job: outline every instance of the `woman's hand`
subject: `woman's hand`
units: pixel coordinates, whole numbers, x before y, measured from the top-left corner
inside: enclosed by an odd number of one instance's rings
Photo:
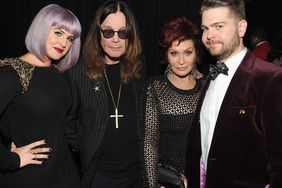
[[[39,165],[43,163],[44,162],[40,159],[48,159],[49,153],[53,150],[49,147],[38,147],[46,144],[45,140],[39,140],[41,141],[37,141],[25,146],[17,148],[13,141],[11,145],[11,152],[17,153],[19,155],[20,159],[20,167],[23,167],[30,164],[34,164]],[[38,160],[39,159],[41,160]]]

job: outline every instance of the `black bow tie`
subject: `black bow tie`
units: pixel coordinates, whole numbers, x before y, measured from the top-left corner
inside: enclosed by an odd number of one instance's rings
[[[217,62],[216,65],[210,65],[210,73],[212,80],[215,80],[217,76],[221,73],[225,75],[228,75],[228,70],[229,70],[227,66],[226,67],[225,63],[223,63]]]

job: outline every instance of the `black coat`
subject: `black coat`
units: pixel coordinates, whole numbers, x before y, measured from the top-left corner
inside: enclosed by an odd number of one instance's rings
[[[65,75],[70,84],[73,96],[73,109],[69,118],[71,123],[69,128],[67,131],[67,136],[72,147],[79,151],[81,164],[82,176],[82,183],[84,188],[88,188],[91,184],[95,175],[99,161],[103,140],[108,122],[109,118],[108,107],[109,100],[107,94],[107,88],[106,81],[104,77],[98,83],[87,76],[82,63],[78,62],[75,67],[68,71]],[[145,69],[143,69],[142,74],[139,80],[133,81],[133,86],[136,104],[136,109],[137,117],[139,117],[139,100],[144,81],[145,81]],[[99,91],[95,91],[95,86],[99,86]]]

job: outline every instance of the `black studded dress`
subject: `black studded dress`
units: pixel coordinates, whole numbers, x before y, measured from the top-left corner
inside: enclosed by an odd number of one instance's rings
[[[54,66],[48,67],[36,67],[19,59],[6,59],[0,62],[0,142],[0,169],[1,175],[0,188],[17,188],[21,187],[40,188],[80,188],[80,182],[76,167],[68,147],[65,137],[65,131],[67,123],[67,114],[71,107],[71,96],[69,87],[59,71]],[[50,154],[50,158],[44,161],[42,165],[30,165],[20,168],[20,158],[16,153],[10,152],[9,147],[13,141],[18,148],[43,139],[47,140],[46,146],[50,147],[54,150]]]

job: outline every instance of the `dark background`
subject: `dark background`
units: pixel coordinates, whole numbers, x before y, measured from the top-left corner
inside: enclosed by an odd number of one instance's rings
[[[0,29],[1,33],[0,38],[0,58],[11,57],[17,57],[26,52],[24,41],[27,30],[33,18],[41,8],[50,3],[56,3],[69,9],[76,14],[80,21],[83,29],[82,36],[82,44],[84,42],[87,32],[94,17],[95,12],[104,0],[30,0],[10,0],[5,2],[5,5],[3,1],[0,7]],[[123,0],[131,6],[135,13],[139,26],[146,62],[148,76],[157,75],[163,72],[165,65],[161,65],[159,64],[157,43],[158,41],[159,30],[164,21],[171,17],[180,16],[187,16],[200,25],[200,17],[198,13],[202,0]],[[279,0],[245,0],[248,25],[248,30],[257,26],[261,26],[266,28],[271,38],[277,30],[281,29],[282,18],[280,9],[278,5]],[[208,63],[214,59],[207,57],[205,62]]]

